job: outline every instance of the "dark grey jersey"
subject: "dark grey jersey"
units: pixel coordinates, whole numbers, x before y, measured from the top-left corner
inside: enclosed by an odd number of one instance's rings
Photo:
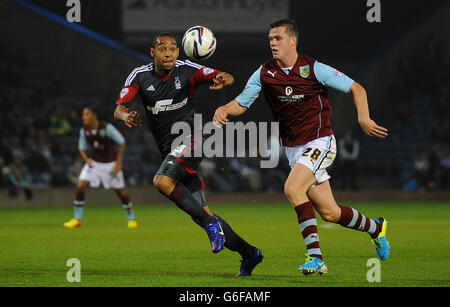
[[[143,104],[150,124],[150,128],[154,136],[163,158],[170,152],[172,142],[179,134],[171,134],[172,126],[177,122],[186,122],[193,130],[193,123],[195,110],[192,98],[196,88],[202,84],[211,83],[214,77],[219,71],[194,63],[188,60],[183,61],[177,60],[173,71],[166,77],[161,79],[156,72],[152,63],[134,69],[128,77],[116,103],[128,105],[138,93],[141,98]]]

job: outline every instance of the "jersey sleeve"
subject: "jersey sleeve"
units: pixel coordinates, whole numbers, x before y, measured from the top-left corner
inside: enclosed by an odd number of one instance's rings
[[[124,104],[125,106],[129,106],[129,103],[132,101],[139,91],[140,86],[139,83],[138,73],[142,71],[142,67],[134,69],[131,73],[130,73],[125,82],[123,87],[122,88],[116,101],[116,104]]]
[[[196,88],[200,86],[200,85],[207,84],[213,82],[214,77],[219,73],[220,73],[220,71],[212,68],[206,67],[202,67],[192,74],[192,75],[189,80],[192,85]]]
[[[116,144],[120,145],[125,143],[125,140],[121,133],[111,124],[107,124],[106,129],[106,133],[107,137],[114,141]]]
[[[116,101],[116,104],[122,104],[128,107],[130,103],[135,97],[139,91],[139,86],[134,84],[132,85],[126,86],[122,88],[120,94],[119,92],[119,96]]]
[[[241,106],[249,108],[258,97],[262,87],[260,79],[260,75],[262,66],[260,66],[258,70],[255,71],[249,79],[244,89],[240,95],[235,98],[235,99]]]
[[[189,76],[189,94],[188,92],[189,97],[192,97],[198,87],[204,84],[207,84],[212,82],[214,78],[220,71],[212,68],[206,67],[202,65],[187,60],[183,61],[179,61],[185,71],[187,71]]]
[[[343,92],[347,93],[354,82],[353,80],[341,72],[325,64],[320,63],[317,60],[314,64],[314,73],[317,79],[320,83],[324,85]]]
[[[212,82],[214,78],[220,71],[212,68],[206,67],[202,65],[192,62],[188,60],[184,60],[183,66],[190,72],[189,84],[190,83],[192,89],[195,89],[204,84],[207,84]]]
[[[80,150],[86,151],[88,147],[87,144],[87,142],[83,128],[81,128],[80,131],[78,147],[79,151]]]

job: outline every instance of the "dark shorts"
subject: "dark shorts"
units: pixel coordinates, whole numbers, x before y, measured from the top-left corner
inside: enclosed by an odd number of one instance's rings
[[[192,140],[190,146],[179,146],[167,155],[161,165],[156,174],[157,175],[163,175],[183,184],[185,186],[193,193],[204,189],[205,185],[202,177],[199,171],[199,166],[202,160],[202,157],[195,157],[194,152],[197,143]]]

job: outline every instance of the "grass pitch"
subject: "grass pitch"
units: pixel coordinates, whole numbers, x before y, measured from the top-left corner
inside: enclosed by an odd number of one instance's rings
[[[296,270],[304,261],[305,248],[296,220],[296,215],[288,203],[261,204],[257,203],[221,204],[212,206],[213,210],[227,220],[237,233],[262,250],[265,255],[263,263],[258,266],[250,278],[234,278],[239,269],[239,254],[225,250],[216,255],[212,254],[206,233],[191,221],[187,215],[171,204],[147,206],[135,204],[135,213],[140,225],[138,229],[127,229],[125,215],[120,205],[103,207],[88,205],[85,209],[83,223],[81,229],[64,229],[61,224],[72,217],[72,207],[1,209],[0,220],[0,286],[242,286],[267,287],[340,286],[450,286],[450,202],[357,202],[348,204],[370,217],[384,216],[388,221],[388,239],[391,245],[391,253],[388,260],[381,263],[381,283],[369,283],[366,278],[368,258],[378,258],[373,245],[367,234],[324,222],[318,217],[322,253],[330,272],[325,276],[303,276]],[[68,258],[79,258],[81,265],[81,283],[69,283],[65,277],[69,269],[66,265]]]

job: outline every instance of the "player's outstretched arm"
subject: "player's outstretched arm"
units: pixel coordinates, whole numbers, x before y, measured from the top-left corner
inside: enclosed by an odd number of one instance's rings
[[[236,100],[233,100],[227,104],[220,107],[216,110],[213,119],[213,123],[218,126],[222,126],[225,125],[228,121],[227,117],[230,116],[238,116],[246,112],[247,108],[240,105]]]
[[[124,122],[126,126],[130,128],[134,127],[138,127],[142,126],[142,121],[140,115],[137,111],[128,112],[128,108],[126,106],[122,105],[118,104],[114,113],[114,117],[116,120],[120,120]]]
[[[357,110],[358,117],[358,121],[364,133],[372,137],[379,138],[386,138],[388,130],[387,129],[376,124],[370,117],[367,96],[365,89],[361,85],[356,82],[354,82],[350,88],[349,91],[353,96],[355,106]]]

